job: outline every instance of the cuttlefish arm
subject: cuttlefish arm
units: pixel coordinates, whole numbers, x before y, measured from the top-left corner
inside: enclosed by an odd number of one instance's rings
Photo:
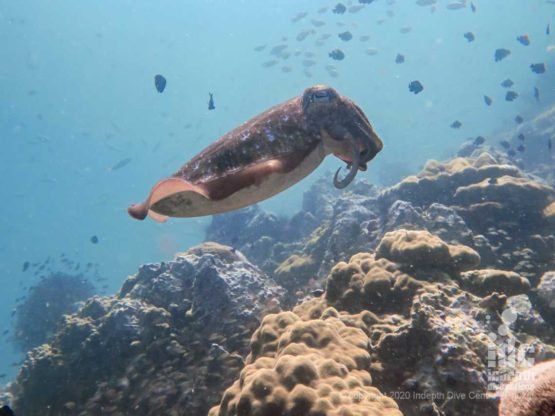
[[[144,219],[147,215],[158,221],[163,221],[168,217],[190,217],[216,214],[244,207],[268,198],[288,188],[312,172],[328,154],[333,154],[347,163],[350,168],[346,178],[339,180],[335,176],[334,185],[339,188],[347,186],[354,178],[358,170],[366,170],[366,165],[382,148],[383,144],[358,106],[348,98],[339,96],[333,88],[317,85],[306,90],[301,97],[294,98],[263,113],[228,133],[192,159],[171,177],[157,183],[144,202],[132,205],[128,209],[129,214],[136,219]]]

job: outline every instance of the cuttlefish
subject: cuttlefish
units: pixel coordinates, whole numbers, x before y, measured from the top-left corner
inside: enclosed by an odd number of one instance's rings
[[[133,218],[143,220],[147,215],[157,221],[163,222],[169,217],[191,217],[217,214],[241,208],[261,201],[279,193],[301,180],[317,168],[326,156],[332,154],[347,163],[347,174],[340,180],[338,168],[333,179],[335,187],[344,188],[352,182],[359,170],[366,171],[368,162],[383,148],[383,144],[360,107],[349,98],[339,95],[332,87],[316,85],[305,90],[302,95],[271,108],[226,134],[193,158],[171,177],[158,181],[144,202],[131,205],[127,210]]]

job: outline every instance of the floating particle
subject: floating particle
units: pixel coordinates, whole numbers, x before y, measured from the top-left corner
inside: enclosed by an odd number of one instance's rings
[[[160,93],[162,93],[165,89],[167,82],[165,77],[159,74],[157,74],[156,76],[155,74],[154,81],[156,90]]]
[[[424,88],[420,81],[416,80],[409,83],[409,91],[414,93],[415,95],[420,93]]]
[[[346,10],[346,6],[341,3],[338,3],[332,10],[333,13],[338,14],[344,14],[347,9]]]
[[[526,34],[525,34],[518,36],[516,39],[518,42],[525,46],[528,46],[530,43],[529,36]]]
[[[511,52],[507,49],[500,48],[495,50],[494,56],[495,62],[498,62],[509,56]]]
[[[475,39],[475,37],[473,33],[471,32],[467,32],[463,35],[467,40],[469,42],[473,42]]]
[[[345,41],[349,41],[351,40],[353,36],[352,36],[351,32],[347,31],[344,32],[340,33],[339,32],[338,36],[341,40]]]
[[[487,106],[491,106],[492,102],[492,100],[489,96],[485,95],[484,96],[484,101]]]
[[[530,67],[532,71],[533,72],[539,74],[545,73],[546,69],[546,67],[545,63],[538,63],[534,64],[531,64]]]
[[[513,101],[518,97],[518,93],[517,93],[514,91],[507,91],[506,95],[505,96],[505,100],[510,102]]]
[[[485,143],[485,138],[482,136],[477,136],[472,145],[479,146]]]
[[[505,88],[509,88],[513,86],[514,84],[514,82],[510,79],[505,79],[500,85]]]
[[[339,49],[334,49],[336,50],[332,50],[329,54],[329,58],[330,57],[335,60],[342,60],[345,58],[345,54]]]

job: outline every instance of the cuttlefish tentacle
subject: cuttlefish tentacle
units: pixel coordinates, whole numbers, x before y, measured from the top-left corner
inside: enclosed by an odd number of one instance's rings
[[[248,121],[225,135],[194,157],[172,176],[157,183],[144,202],[132,205],[127,210],[133,218],[141,220],[149,216],[157,221],[163,221],[168,217],[190,217],[217,214],[251,205],[281,192],[296,183],[316,169],[327,155],[332,154],[347,163],[349,171],[345,178],[338,179],[339,170],[334,176],[334,185],[338,188],[344,188],[352,182],[358,170],[365,170],[367,164],[384,146],[362,111],[350,98],[341,96],[332,88],[321,85],[316,85],[305,90],[302,95],[272,108]]]
[[[333,183],[336,188],[342,189],[349,185],[354,179],[359,169],[360,159],[360,154],[357,148],[358,147],[356,143],[352,143],[352,157],[351,161],[347,166],[348,170],[348,174],[342,179],[338,181],[338,176],[341,168],[338,169],[335,174],[333,179]]]

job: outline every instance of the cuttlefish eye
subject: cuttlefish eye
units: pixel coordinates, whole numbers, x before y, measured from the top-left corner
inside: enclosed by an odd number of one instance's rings
[[[332,98],[330,92],[326,90],[322,90],[324,91],[317,91],[312,94],[312,102],[330,102]]]
[[[333,88],[321,85],[317,85],[307,89],[304,93],[302,99],[302,105],[304,110],[307,110],[310,105],[316,104],[318,108],[320,104],[328,104],[333,102],[337,99],[338,95]]]

